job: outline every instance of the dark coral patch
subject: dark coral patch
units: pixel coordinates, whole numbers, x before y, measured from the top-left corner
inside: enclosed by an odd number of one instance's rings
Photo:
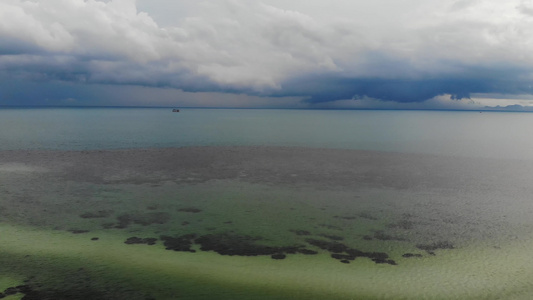
[[[264,245],[259,242],[263,238],[244,235],[240,235],[231,233],[208,234],[198,237],[194,234],[188,234],[174,237],[166,236],[161,236],[167,250],[195,252],[192,248],[195,244],[199,245],[201,251],[213,251],[221,255],[238,256],[264,256],[269,255],[273,259],[285,259],[288,254],[295,254],[314,255],[319,253],[317,251],[308,249],[301,245],[295,246],[274,246]],[[325,250],[331,253],[331,257],[342,262],[353,260],[358,257],[365,257],[370,259],[376,263],[383,263],[395,265],[395,261],[391,260],[386,253],[378,252],[364,252],[347,246],[336,241],[331,241],[308,238],[306,242],[321,249]]]
[[[351,261],[347,260],[344,259],[339,261],[342,263],[349,264],[350,262]]]
[[[267,246],[259,245],[254,242],[260,239],[248,236],[243,236],[231,234],[208,234],[196,239],[195,242],[201,245],[201,251],[214,251],[222,255],[254,256],[261,255],[271,255],[279,252],[276,248]]]
[[[319,253],[316,251],[303,248],[299,248],[297,252],[305,255],[315,255]]]
[[[381,264],[388,263],[386,264],[396,265],[395,261],[387,259],[389,258],[388,254],[381,252],[371,252],[369,253],[364,253],[364,257],[365,256],[369,258],[376,263]]]
[[[7,296],[10,295],[14,295],[18,293],[19,293],[19,292],[18,288],[14,287],[8,287],[8,288],[4,290],[3,294]]]
[[[395,261],[388,259],[389,258],[388,254],[381,252],[364,252],[357,249],[351,248],[341,243],[337,242],[332,242],[320,240],[312,239],[306,239],[306,242],[314,246],[316,246],[331,253],[331,257],[340,260],[353,260],[358,257],[365,257],[369,258],[376,263],[385,263],[387,264],[396,265]]]
[[[270,256],[272,257],[270,258],[278,260],[285,259],[286,257],[286,255],[284,254],[274,254]]]
[[[228,233],[222,234],[210,234],[199,237],[194,241],[202,246],[199,248],[203,251],[214,251],[222,255],[252,256],[267,255],[281,255],[298,253],[301,247],[299,246],[290,246],[280,247],[263,245],[256,243],[262,238],[239,235]]]
[[[342,254],[335,253],[331,254],[331,257],[335,259],[342,260],[353,260],[357,257],[350,255],[346,254]]]
[[[168,251],[169,250],[187,252],[196,252],[195,250],[191,248],[193,244],[193,239],[197,236],[194,234],[185,234],[187,235],[177,236],[178,237],[163,236],[159,237],[164,241],[164,245]]]
[[[0,298],[6,298],[4,297],[15,295],[19,293],[25,294],[26,295],[20,299],[28,300],[32,300],[43,299],[45,298],[36,298],[31,296],[33,292],[30,286],[26,285],[18,285],[20,286],[13,287],[9,287],[4,290],[3,293],[0,293]]]
[[[68,231],[74,234],[80,234],[87,233],[90,231],[88,230],[73,229],[69,229]]]
[[[155,244],[157,240],[156,238],[144,238],[134,237],[130,237],[123,243],[128,244],[140,244],[155,245]]]
[[[402,257],[407,258],[411,258],[415,257],[417,258],[424,257],[420,254],[406,253],[402,255]]]
[[[367,257],[367,253],[364,252],[357,249],[351,248],[350,248],[346,250],[346,254],[347,253],[352,256],[357,257]]]

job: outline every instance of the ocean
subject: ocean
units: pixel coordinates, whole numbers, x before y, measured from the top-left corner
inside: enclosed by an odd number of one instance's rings
[[[181,109],[178,114],[167,108],[2,108],[0,116],[0,293],[19,299],[530,299],[533,295],[533,261],[528,257],[533,241],[533,186],[533,142],[529,128],[533,128],[533,115],[525,113],[453,111],[289,110],[265,109]]]
[[[533,121],[530,113],[459,111],[376,111],[344,110],[281,110],[259,109],[182,109],[180,113],[170,113],[171,109],[163,108],[12,108],[0,110],[0,150],[35,149],[62,150],[80,150],[177,147],[194,146],[245,146],[258,145],[370,150],[415,153],[425,153],[477,157],[533,159],[533,143],[528,129],[532,127]]]

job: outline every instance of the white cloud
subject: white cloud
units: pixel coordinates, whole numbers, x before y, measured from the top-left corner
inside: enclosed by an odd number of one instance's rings
[[[160,33],[156,23],[145,13],[137,13],[134,2],[129,0],[116,0],[106,3],[97,1],[67,0],[27,1],[11,0],[6,3],[0,3],[0,34],[30,43],[40,50],[57,54],[65,54],[91,58],[124,57],[134,62],[143,62],[159,58],[159,52],[153,47]]]
[[[532,1],[452,0],[357,1],[277,0],[252,1],[244,0],[191,1],[147,0],[116,0],[107,1],[85,0],[5,0],[0,3],[0,45],[11,52],[0,56],[0,70],[18,74],[33,73],[32,78],[51,78],[88,82],[167,86],[192,90],[224,90],[266,94],[274,90],[283,90],[288,79],[309,76],[336,76],[340,78],[419,78],[475,76],[479,70],[501,70],[520,69],[522,78],[530,78],[532,73],[526,70],[533,66],[533,19],[530,15]]]
[[[205,77],[218,85],[259,90],[266,88],[277,88],[283,79],[298,72],[307,72],[335,70],[336,66],[323,48],[329,32],[321,30],[321,25],[301,13],[284,11],[255,2],[232,1],[206,5],[206,15],[184,19],[180,27],[161,28],[145,12],[137,12],[134,1],[116,0],[108,2],[73,0],[23,1],[12,0],[7,3],[0,4],[0,32],[2,36],[21,40],[47,53],[79,57],[89,62],[83,64],[99,78],[98,71],[115,73],[113,67],[116,61],[124,61],[132,64],[142,72],[147,71],[157,78],[175,73],[188,72],[195,76]],[[125,72],[121,75],[127,80],[132,75]],[[154,70],[152,63],[157,65],[158,70]]]
[[[522,0],[518,6],[517,7],[518,10],[522,13],[529,16],[533,16],[533,1],[529,0]]]

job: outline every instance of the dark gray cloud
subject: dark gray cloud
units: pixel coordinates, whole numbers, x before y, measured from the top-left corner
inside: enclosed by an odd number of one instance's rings
[[[322,79],[309,80],[294,83],[294,93],[309,93],[309,97],[306,101],[310,103],[317,103],[331,101],[335,99],[361,99],[367,97],[386,101],[405,102],[419,102],[427,100],[440,95],[449,94],[456,99],[469,98],[471,92],[486,92],[489,87],[490,83],[474,80],[438,79],[370,79],[348,78],[339,79],[333,78],[324,78]]]
[[[533,94],[533,87],[530,80],[524,79],[529,70],[500,68],[490,69],[483,69],[473,68],[455,76],[448,76],[428,78],[350,78],[341,78],[333,76],[319,76],[298,78],[285,82],[284,87],[277,95],[290,95],[307,96],[305,101],[309,103],[317,103],[333,101],[340,99],[359,99],[368,98],[405,103],[414,102],[422,102],[443,95],[450,95],[451,99],[458,100],[465,98],[470,98],[472,94],[487,93],[485,94],[516,95]]]

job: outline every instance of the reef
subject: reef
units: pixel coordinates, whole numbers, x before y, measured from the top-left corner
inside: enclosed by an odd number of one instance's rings
[[[0,298],[3,298],[21,293],[27,295],[22,298],[23,299],[38,299],[36,298],[27,298],[28,294],[32,293],[31,292],[31,288],[27,285],[18,285],[20,286],[13,287],[9,287],[5,289],[1,294],[0,292]]]
[[[73,229],[69,229],[68,231],[74,234],[81,234],[90,232],[89,230]]]
[[[157,241],[157,238],[144,238],[134,237],[130,237],[123,243],[128,244],[140,244],[155,245]]]
[[[92,288],[91,285],[90,280],[84,278],[79,280],[81,284],[76,286],[50,287],[46,287],[39,283],[27,284],[6,288],[0,295],[0,299],[13,296],[13,299],[32,300],[91,300],[98,299],[102,300],[123,299],[154,299],[149,296],[132,290],[126,291],[111,288],[101,289]],[[26,283],[32,280],[25,280]]]
[[[210,234],[202,236],[196,239],[195,242],[201,245],[200,249],[203,251],[214,251],[222,255],[252,256],[265,255],[280,255],[285,253],[292,254],[298,253],[299,246],[280,247],[268,246],[255,243],[262,238],[230,234]]]
[[[402,257],[407,258],[411,258],[416,257],[414,258],[419,258],[424,257],[420,254],[406,253],[402,255]]]
[[[193,244],[193,239],[197,236],[194,234],[185,234],[187,235],[177,236],[178,237],[163,236],[159,237],[164,241],[164,245],[166,248],[166,250],[180,251],[187,252],[196,252],[195,250],[191,248]]]
[[[304,249],[306,248],[301,248],[296,252],[306,255],[314,255],[318,254],[318,252],[314,250]]]
[[[285,259],[288,254],[296,254],[313,255],[319,252],[300,246],[270,246],[257,243],[263,238],[244,235],[240,235],[229,233],[224,233],[220,234],[208,234],[197,237],[197,234],[187,234],[179,236],[161,236],[160,238],[164,243],[167,250],[190,252],[197,252],[192,247],[198,244],[201,251],[213,251],[221,255],[236,256],[264,256],[269,255],[273,259]]]
[[[364,252],[357,249],[351,248],[341,243],[337,242],[331,242],[322,240],[312,239],[306,239],[306,242],[314,246],[318,247],[331,253],[331,257],[340,261],[344,263],[354,260],[358,257],[364,257],[369,258],[376,263],[381,264],[385,264],[396,265],[396,262],[394,260],[390,259],[388,254],[381,252]]]

